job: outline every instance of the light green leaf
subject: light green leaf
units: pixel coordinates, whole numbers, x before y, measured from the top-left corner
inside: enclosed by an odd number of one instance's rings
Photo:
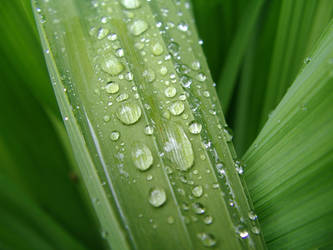
[[[246,174],[247,183],[262,224],[266,240],[270,249],[304,249],[326,247],[332,247],[333,220],[332,216],[333,208],[333,174],[332,170],[333,158],[333,118],[332,114],[333,106],[333,21],[331,21],[325,33],[320,39],[306,64],[287,93],[274,111],[257,138],[244,157],[247,165]]]
[[[38,25],[52,82],[79,167],[103,229],[103,234],[111,247],[115,249],[203,249],[207,247],[233,249],[264,249],[258,223],[248,216],[252,210],[238,173],[242,172],[240,166],[233,162],[235,155],[204,56],[201,50],[188,3],[180,1],[106,1],[86,2],[72,0],[68,1],[35,1],[34,6]],[[189,127],[193,122],[198,122],[194,132]]]

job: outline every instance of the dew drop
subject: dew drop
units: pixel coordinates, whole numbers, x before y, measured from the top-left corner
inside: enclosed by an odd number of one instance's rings
[[[164,51],[164,49],[162,45],[158,42],[156,43],[152,46],[152,51],[155,56],[157,56],[161,55]]]
[[[140,5],[141,5],[139,0],[121,0],[121,4],[124,5],[122,6],[128,9],[135,9],[140,7]]]
[[[205,216],[203,220],[206,225],[209,225],[213,223],[213,217],[209,215],[206,216],[206,218]]]
[[[225,138],[227,142],[231,142],[233,138],[232,131],[228,128],[224,128],[223,130]]]
[[[118,109],[116,114],[119,120],[123,123],[127,125],[129,125],[133,124],[137,122],[141,116],[141,109],[137,104],[130,102],[129,102],[121,105]]]
[[[145,134],[148,135],[152,135],[154,131],[154,128],[152,126],[148,125],[147,125],[144,130]]]
[[[252,211],[251,210],[248,214],[250,220],[256,221],[255,220],[257,219],[257,215]]]
[[[101,39],[105,38],[108,34],[109,33],[109,29],[105,28],[100,28],[97,33],[97,39],[101,40]]]
[[[192,208],[195,213],[198,214],[203,214],[205,213],[205,209],[203,205],[201,203],[197,202],[196,202],[192,204]]]
[[[116,101],[118,102],[122,102],[128,99],[129,97],[127,93],[124,93],[120,94],[118,97],[117,95]]]
[[[198,185],[200,186],[195,186],[192,190],[192,194],[196,197],[198,198],[202,196],[203,192],[203,190],[202,186]]]
[[[145,144],[141,143],[137,143],[133,146],[131,156],[132,154],[132,159],[135,165],[139,170],[144,171],[148,170],[152,165],[153,163],[153,158],[152,154],[150,150]]]
[[[310,57],[306,57],[304,60],[304,64],[309,64],[311,62],[312,58]]]
[[[169,51],[172,56],[177,57],[179,54],[179,45],[177,43],[173,42],[171,42],[170,44],[169,42],[168,49]]]
[[[166,201],[166,194],[164,190],[165,189],[159,188],[154,188],[150,190],[149,198],[149,202],[152,206],[157,207],[161,207]]]
[[[124,55],[124,50],[122,48],[118,48],[115,52],[116,56],[119,57],[123,57]]]
[[[104,121],[106,122],[110,121],[110,116],[109,115],[105,115],[103,118]]]
[[[111,75],[117,75],[123,71],[124,67],[118,60],[117,58],[113,56],[109,56],[108,58],[103,61],[101,65],[102,69],[102,70]]]
[[[196,71],[200,69],[201,66],[199,61],[193,61],[191,65],[191,68]]]
[[[117,131],[113,131],[110,135],[110,139],[113,141],[117,141],[119,139],[120,135],[121,134]]]
[[[167,73],[168,72],[167,67],[163,66],[160,68],[160,71],[161,75],[165,76]]]
[[[171,98],[175,96],[177,92],[176,88],[175,88],[171,86],[171,87],[166,88],[164,92],[164,93],[166,97],[170,97]]]
[[[166,154],[166,156],[171,162],[175,164],[175,167],[182,171],[186,171],[192,167],[194,162],[194,155],[191,143],[186,135],[185,131],[180,126],[169,123],[168,126],[164,126],[160,131],[161,131],[162,140],[164,144],[163,148]]]
[[[192,122],[191,124],[190,122],[189,129],[190,133],[194,134],[198,134],[200,133],[202,129],[202,125],[196,122]]]
[[[149,69],[148,69],[144,71],[142,75],[145,79],[147,82],[152,82],[154,81],[156,76],[155,77],[155,72],[153,70]]]
[[[258,234],[256,235],[260,234],[260,229],[259,228],[254,226],[254,228],[253,226],[251,230],[254,234]]]
[[[175,101],[177,102],[172,103],[169,108],[170,112],[174,115],[177,116],[183,113],[185,108],[184,103],[180,101]]]
[[[184,32],[188,31],[188,27],[189,29],[188,25],[184,22],[180,22],[177,27],[178,29],[179,30]]]
[[[204,233],[198,233],[197,236],[201,241],[204,246],[208,247],[212,247],[216,245],[216,240],[214,236],[212,234],[206,233],[202,232]]]
[[[167,219],[168,224],[172,224],[176,221],[175,220],[173,216],[169,216]]]
[[[136,20],[134,21],[130,24],[129,29],[132,34],[136,36],[138,36],[145,32],[148,28],[148,24],[145,21],[141,20]]]
[[[153,176],[151,175],[147,175],[146,179],[149,181],[153,179]]]
[[[204,73],[199,73],[196,78],[197,78],[198,81],[203,82],[205,81],[207,77],[206,76]]]
[[[113,82],[109,82],[106,86],[105,88],[106,92],[110,94],[114,94],[118,92],[119,90],[119,86],[118,84]]]
[[[249,234],[247,231],[241,231],[239,234],[242,239],[244,239],[248,238]]]

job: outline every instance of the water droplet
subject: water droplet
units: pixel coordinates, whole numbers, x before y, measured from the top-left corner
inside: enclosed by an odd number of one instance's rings
[[[119,57],[123,57],[124,55],[124,50],[122,48],[118,48],[115,52],[116,56]]]
[[[203,220],[205,224],[209,225],[213,223],[213,217],[209,215],[207,215]]]
[[[184,22],[180,22],[177,27],[178,29],[179,30],[184,32],[188,31],[188,27],[189,29],[188,25]]]
[[[166,88],[164,92],[164,93],[166,97],[170,97],[171,98],[175,96],[177,92],[176,88],[175,88],[171,86],[171,87]]]
[[[134,35],[137,36],[141,35],[143,33],[148,29],[148,25],[145,21],[141,20],[135,20],[134,23],[133,21],[129,27],[130,32]]]
[[[160,130],[159,130],[162,134],[162,140],[164,143],[164,149],[166,153],[166,157],[175,164],[178,169],[182,171],[186,171],[192,167],[194,162],[194,155],[191,143],[186,135],[185,131],[180,126],[169,123]]]
[[[191,68],[196,71],[200,69],[201,66],[199,61],[193,61],[191,65]]]
[[[163,76],[167,74],[168,70],[167,67],[163,66],[160,68],[160,72],[162,76],[163,74]]]
[[[114,94],[118,92],[119,90],[119,86],[118,84],[113,82],[109,82],[106,86],[105,88],[106,92],[110,94]]]
[[[165,189],[159,188],[152,188],[149,195],[149,202],[152,206],[157,207],[161,207],[166,201],[166,194],[164,190]]]
[[[154,131],[154,128],[152,126],[148,125],[147,125],[144,130],[145,134],[148,135],[152,135]]]
[[[251,221],[252,219],[253,221],[257,219],[257,215],[252,211],[251,210],[248,214],[248,215]]]
[[[210,97],[210,93],[208,91],[204,91],[203,94],[205,97]]]
[[[204,246],[208,247],[212,247],[216,245],[216,240],[214,236],[212,234],[206,233],[202,232],[204,233],[198,233],[197,236],[201,241]]]
[[[179,54],[179,45],[177,43],[173,42],[172,42],[168,45],[168,49],[171,55],[175,57],[177,57]]]
[[[100,28],[97,33],[97,39],[101,40],[101,39],[105,38],[108,34],[109,33],[109,29],[105,28]]]
[[[162,45],[158,42],[156,43],[152,46],[152,51],[155,56],[157,56],[161,55],[164,51],[164,49]]]
[[[110,121],[110,116],[109,115],[105,115],[103,118],[104,121],[106,122]]]
[[[248,238],[249,234],[247,231],[241,231],[239,234],[242,239],[244,239]]]
[[[197,78],[197,80],[201,82],[205,81],[207,77],[206,76],[204,73],[199,73],[196,78]]]
[[[202,196],[203,192],[203,190],[202,186],[198,185],[200,186],[195,186],[192,190],[192,194],[196,197],[198,198]]]
[[[195,213],[198,214],[203,214],[205,213],[205,209],[203,205],[201,203],[197,202],[196,202],[192,204],[192,208]]]
[[[191,124],[190,122],[189,129],[190,133],[194,134],[198,134],[200,133],[202,129],[202,125],[196,122],[192,122]]]
[[[110,56],[102,62],[101,66],[102,70],[111,75],[117,75],[123,71],[124,67],[118,60],[117,58],[113,56]]]
[[[152,154],[150,150],[145,144],[141,143],[137,143],[133,146],[132,153],[132,159],[135,165],[139,170],[144,171],[148,170],[152,165],[153,163],[153,158]]]
[[[110,136],[110,139],[113,141],[117,141],[119,139],[120,135],[121,134],[117,131],[113,131]]]
[[[173,216],[169,216],[167,219],[167,221],[169,224],[173,224],[175,221],[174,217]]]
[[[142,75],[145,79],[147,82],[152,82],[154,81],[156,76],[155,77],[155,72],[153,70],[149,69],[147,70],[145,70]]]
[[[128,9],[135,9],[140,7],[140,5],[141,5],[139,0],[121,0],[121,4],[124,5],[122,6]]]
[[[153,179],[153,176],[151,175],[147,175],[146,179],[149,181]]]
[[[259,228],[254,226],[255,227],[252,227],[251,231],[255,234],[260,234],[260,229]]]
[[[122,102],[128,99],[129,97],[127,93],[124,93],[120,94],[118,97],[117,95],[116,101],[118,102]]]
[[[225,139],[227,142],[231,142],[233,138],[233,137],[231,129],[230,129],[226,127],[226,128],[223,129]]]
[[[183,113],[185,108],[184,103],[180,101],[175,101],[177,102],[172,103],[169,108],[170,112],[174,115],[176,116],[179,115]]]
[[[304,64],[309,64],[311,62],[312,58],[310,57],[306,57],[304,60]]]
[[[182,84],[185,88],[190,88],[192,83],[192,79],[190,77],[186,76],[182,76],[180,79]]]
[[[141,116],[141,109],[137,104],[130,102],[129,102],[121,105],[118,109],[116,114],[119,120],[123,123],[127,125],[129,125],[133,124],[137,122]]]

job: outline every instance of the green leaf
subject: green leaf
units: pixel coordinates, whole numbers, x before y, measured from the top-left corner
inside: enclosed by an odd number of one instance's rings
[[[225,111],[228,111],[229,106],[233,93],[236,83],[238,73],[240,69],[241,63],[243,58],[249,41],[252,35],[258,18],[260,13],[261,8],[264,2],[263,0],[258,0],[254,1],[248,2],[243,11],[243,15],[241,15],[241,19],[229,50],[218,81],[218,93],[223,107]]]
[[[115,249],[203,249],[207,247],[233,249],[264,249],[258,222],[248,217],[252,210],[238,173],[242,172],[240,166],[233,161],[235,155],[209,72],[201,49],[188,3],[180,1],[125,1],[85,2],[73,0],[69,1],[38,1],[33,4],[52,82],[78,164],[103,230],[103,234],[111,247]]]
[[[269,113],[278,103],[292,82],[295,78],[298,71],[304,62],[305,58],[309,56],[309,50],[312,48],[313,44],[329,21],[333,14],[330,0],[318,1],[285,1],[276,0],[272,1],[267,1],[265,4],[251,42],[247,49],[247,55],[243,63],[242,70],[238,87],[234,100],[235,106],[233,106],[228,119],[233,126],[235,135],[235,144],[238,154],[243,155],[258,134],[264,123],[267,119]]]
[[[309,58],[293,84],[272,114],[257,138],[244,157],[248,168],[245,172],[249,190],[252,195],[257,212],[262,223],[263,229],[268,246],[272,249],[305,249],[325,247],[332,247],[333,220],[332,216],[333,208],[333,173],[331,169],[333,161],[333,121],[332,117],[333,97],[333,21],[331,21],[326,31],[315,47],[314,51]]]

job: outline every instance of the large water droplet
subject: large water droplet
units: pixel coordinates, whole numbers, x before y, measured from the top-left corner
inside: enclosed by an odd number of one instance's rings
[[[170,112],[174,115],[176,116],[179,115],[183,113],[185,108],[184,103],[180,101],[175,101],[177,102],[172,103],[169,108]]]
[[[141,20],[136,20],[130,24],[129,29],[132,34],[136,36],[138,36],[143,33],[148,29],[148,25],[145,21]]]
[[[122,6],[128,9],[135,9],[140,7],[140,5],[141,5],[139,0],[121,0],[121,4],[124,5]]]
[[[118,109],[116,114],[119,120],[123,123],[127,125],[129,125],[133,124],[137,122],[141,116],[141,109],[137,104],[130,102],[129,102],[121,105]]]
[[[111,75],[115,75],[113,76],[120,74],[124,68],[124,66],[120,63],[116,57],[112,56],[108,56],[107,59],[104,60],[101,65],[102,70]]]
[[[119,90],[119,86],[118,84],[113,82],[109,82],[106,86],[105,89],[107,93],[112,94],[117,93]]]
[[[202,129],[202,125],[196,122],[192,122],[189,126],[189,129],[190,133],[194,134],[198,134],[200,133]]]
[[[141,143],[137,143],[133,146],[132,151],[132,159],[135,165],[139,170],[144,171],[148,170],[152,165],[153,163],[153,158],[152,154],[150,150],[145,144]]]
[[[215,246],[216,242],[216,241],[215,237],[211,234],[203,232],[204,233],[198,233],[197,236],[201,241],[203,245],[207,247],[211,247]]]
[[[192,190],[192,194],[196,197],[198,198],[202,196],[203,192],[203,190],[202,186],[198,185],[200,186],[195,186]]]
[[[163,144],[163,148],[165,152],[166,157],[173,163],[174,163],[176,168],[180,170],[185,171],[191,168],[194,162],[194,155],[191,143],[186,135],[184,131],[180,126],[169,123],[158,131],[162,133],[161,135]]]
[[[166,194],[164,190],[165,189],[159,188],[154,188],[150,190],[149,198],[149,202],[151,205],[155,207],[159,207],[163,205],[166,201]]]

